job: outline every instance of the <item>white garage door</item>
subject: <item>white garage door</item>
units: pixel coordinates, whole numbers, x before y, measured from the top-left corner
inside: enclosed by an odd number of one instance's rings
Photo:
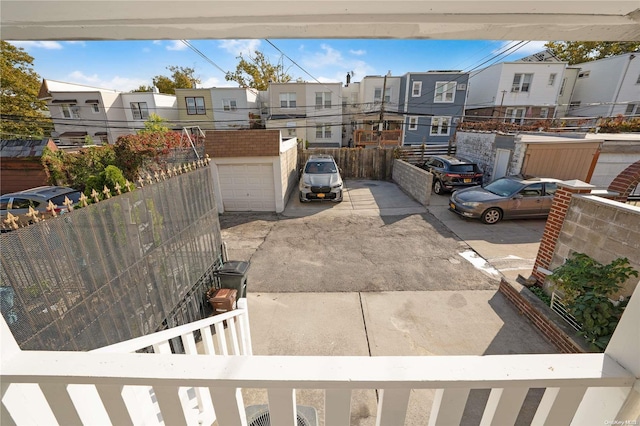
[[[223,205],[225,211],[275,211],[275,195],[273,169],[272,163],[265,164],[224,164],[218,165],[218,174],[219,174]]]

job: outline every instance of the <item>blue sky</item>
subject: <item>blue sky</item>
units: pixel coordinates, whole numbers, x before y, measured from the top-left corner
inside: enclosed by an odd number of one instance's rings
[[[271,43],[290,58],[283,57],[281,53],[265,40],[189,40],[189,42],[225,72],[235,70],[238,55],[260,50],[274,63],[282,60],[289,74],[306,81],[343,82],[347,72],[354,71],[353,81],[359,81],[367,75],[383,75],[390,71],[392,75],[431,70],[457,70],[470,71],[489,59],[493,59],[484,66],[497,61],[514,60],[543,50],[544,41],[530,41],[506,55],[494,56],[515,45],[516,41],[407,40],[341,39],[270,39]],[[157,40],[153,41],[30,41],[26,42],[12,41],[14,45],[24,48],[34,59],[34,70],[43,78],[129,92],[141,85],[150,85],[155,75],[170,75],[167,66],[193,67],[202,87],[215,87],[236,86],[233,82],[224,81],[224,73],[179,40]]]

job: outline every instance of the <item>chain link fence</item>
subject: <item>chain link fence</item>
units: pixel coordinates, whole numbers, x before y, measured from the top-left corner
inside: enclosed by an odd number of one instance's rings
[[[199,319],[208,314],[204,294],[213,284],[213,272],[221,262],[221,237],[210,167],[204,167],[172,177],[51,219],[10,232],[1,234],[0,307],[3,315],[22,349],[43,350],[89,350],[146,334],[167,327]]]

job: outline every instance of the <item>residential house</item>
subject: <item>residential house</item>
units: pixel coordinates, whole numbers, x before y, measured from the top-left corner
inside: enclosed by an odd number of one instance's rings
[[[456,71],[430,71],[426,72],[408,73],[401,77],[400,96],[400,109],[404,114],[402,141],[402,145],[433,144],[447,144],[454,133],[457,122],[462,118],[464,114],[469,74]]]
[[[627,116],[640,116],[640,57],[640,52],[619,55],[607,58],[574,65],[580,68],[571,99],[568,115],[579,117],[611,117],[621,114]]]
[[[353,116],[354,127],[353,139],[356,146],[400,146],[404,116],[399,111],[400,105],[401,77],[394,77],[389,74],[385,76],[365,76],[359,84],[358,103],[358,113]]]
[[[149,118],[150,114],[154,114],[165,120],[167,127],[172,128],[175,124],[179,117],[177,106],[176,96],[154,92],[133,92],[131,93],[122,93],[121,95],[127,122],[130,129],[133,132],[144,127],[144,122]]]
[[[469,79],[468,96],[465,114],[467,120],[497,119],[512,123],[523,124],[527,121],[532,122],[549,119],[556,115],[556,108],[565,76],[566,63],[547,58],[542,61],[532,61],[524,60],[498,63],[471,73]]]
[[[55,129],[52,135],[54,139],[59,139],[62,145],[82,145],[86,143],[115,143],[118,136],[130,133],[126,115],[119,91],[44,79],[40,88],[38,99],[46,100]]]
[[[213,100],[211,94],[211,89],[207,88],[193,88],[191,89],[175,89],[177,103],[179,123],[182,127],[188,127],[197,126],[204,130],[215,130]]]
[[[237,88],[233,87],[215,88],[210,88],[214,117],[214,128],[220,130],[243,129],[253,128],[258,125],[260,118],[259,101],[259,94],[257,90],[249,88]]]
[[[297,82],[295,83],[272,83],[269,88],[269,112],[266,127],[270,129],[280,129],[285,138],[296,137],[300,140],[308,142],[308,147],[342,147],[342,99],[340,83],[317,83]]]

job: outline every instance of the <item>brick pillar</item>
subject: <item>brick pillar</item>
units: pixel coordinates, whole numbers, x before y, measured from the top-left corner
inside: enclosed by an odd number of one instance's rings
[[[565,219],[571,200],[572,194],[586,194],[590,193],[594,186],[578,180],[560,182],[558,188],[554,196],[549,216],[547,220],[537,256],[533,268],[532,275],[540,286],[544,282],[546,274],[539,270],[541,268],[547,270],[549,269],[555,250],[557,241]]]

